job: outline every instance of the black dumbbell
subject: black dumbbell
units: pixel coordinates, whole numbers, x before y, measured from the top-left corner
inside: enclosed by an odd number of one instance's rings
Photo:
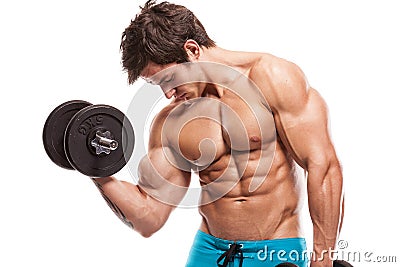
[[[333,267],[352,267],[354,266],[345,261],[341,260],[334,260],[333,265]],[[276,267],[298,267],[298,266],[292,263],[281,263],[275,266]]]
[[[77,170],[85,175],[93,177],[106,177],[116,173],[125,166],[132,154],[135,140],[133,127],[125,115],[120,111],[112,106],[104,105],[93,105],[89,102],[78,100],[73,100],[62,104],[57,107],[51,112],[46,121],[43,130],[43,142],[46,151],[51,160],[59,166],[68,169],[73,169]]]
[[[345,261],[341,260],[335,260],[333,263],[333,267],[352,267],[354,266],[349,263]]]

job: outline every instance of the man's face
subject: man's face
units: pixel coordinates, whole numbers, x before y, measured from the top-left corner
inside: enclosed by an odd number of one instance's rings
[[[153,62],[149,62],[149,64],[145,67],[141,73],[140,77],[150,83],[155,85],[159,85],[163,91],[166,97],[169,99],[173,96],[175,97],[177,101],[183,101],[194,98],[199,97],[204,89],[200,82],[186,82],[189,81],[197,81],[196,77],[189,77],[198,73],[187,65],[183,64],[172,63],[164,65],[160,65]]]

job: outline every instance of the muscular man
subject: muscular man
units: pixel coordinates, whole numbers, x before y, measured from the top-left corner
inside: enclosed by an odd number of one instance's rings
[[[152,124],[147,156],[143,158],[139,166],[140,181],[137,185],[111,178],[93,179],[111,208],[128,225],[145,237],[149,237],[163,226],[176,205],[182,200],[190,182],[192,172],[197,172],[203,189],[199,207],[202,221],[187,262],[187,266],[273,266],[286,261],[302,266],[307,266],[307,259],[293,255],[302,255],[306,249],[299,222],[303,176],[296,174],[296,163],[305,170],[310,214],[313,225],[313,251],[316,256],[311,262],[311,267],[332,266],[332,260],[323,252],[334,248],[339,233],[342,216],[343,201],[341,168],[329,135],[326,105],[321,96],[308,83],[303,73],[295,64],[269,54],[228,51],[217,46],[208,36],[200,21],[185,7],[164,2],[157,5],[152,1],[148,1],[123,34],[121,44],[122,62],[131,83],[140,77],[151,83],[159,85],[167,98],[173,100],[155,118]],[[267,249],[276,253],[266,255]]]

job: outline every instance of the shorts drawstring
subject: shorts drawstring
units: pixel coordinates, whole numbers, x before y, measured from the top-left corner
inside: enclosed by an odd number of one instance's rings
[[[217,265],[220,267],[225,267],[227,266],[229,261],[233,261],[234,256],[237,254],[239,255],[240,259],[239,267],[242,267],[243,261],[243,254],[241,249],[243,245],[235,243],[231,244],[229,250],[225,252],[219,257],[217,261]],[[224,260],[222,264],[219,263],[223,260]]]

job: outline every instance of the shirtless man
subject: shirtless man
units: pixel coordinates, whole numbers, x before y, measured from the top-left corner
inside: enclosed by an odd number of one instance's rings
[[[268,54],[227,51],[217,46],[209,37],[198,19],[185,7],[164,2],[157,5],[152,1],[148,1],[123,34],[121,44],[122,62],[131,83],[140,77],[151,83],[159,85],[171,103],[158,114],[152,123],[147,156],[143,158],[139,166],[139,184],[135,185],[112,177],[93,179],[114,212],[128,225],[145,237],[149,237],[162,227],[175,207],[184,196],[184,192],[171,190],[171,185],[181,188],[188,188],[191,177],[191,170],[198,173],[201,185],[217,184],[212,190],[204,190],[199,208],[202,220],[187,262],[187,266],[274,266],[282,262],[292,262],[300,266],[307,266],[307,260],[301,257],[293,257],[293,251],[301,255],[306,249],[299,222],[303,176],[296,174],[295,162],[305,170],[310,215],[313,223],[313,251],[316,257],[310,260],[311,267],[332,266],[332,260],[323,252],[334,248],[340,229],[343,211],[342,175],[341,168],[329,135],[326,104],[316,90],[310,87],[303,73],[295,64]],[[213,75],[231,84],[233,88],[195,78],[194,82],[183,80],[175,84],[181,66],[188,74]],[[201,63],[225,67],[249,80],[245,81],[224,71],[211,71]],[[203,117],[181,119],[198,113],[200,109],[205,111],[212,120]],[[265,248],[275,250],[275,254],[265,257]],[[202,147],[201,140],[209,140],[213,145]],[[201,99],[208,100],[202,107]],[[279,249],[285,252],[279,256]]]

